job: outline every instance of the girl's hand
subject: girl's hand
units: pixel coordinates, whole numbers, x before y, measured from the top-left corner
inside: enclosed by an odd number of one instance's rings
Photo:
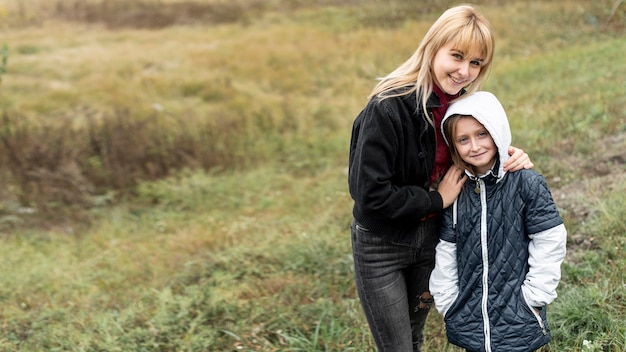
[[[521,149],[511,146],[510,145],[508,152],[511,157],[503,164],[504,171],[508,171],[512,172],[517,171],[523,169],[530,169],[534,167],[534,165],[531,161],[527,153],[526,153]]]
[[[437,189],[441,196],[443,201],[443,207],[444,209],[448,207],[452,204],[459,194],[461,190],[464,183],[466,182],[467,178],[463,169],[453,164],[444,176],[438,186]]]

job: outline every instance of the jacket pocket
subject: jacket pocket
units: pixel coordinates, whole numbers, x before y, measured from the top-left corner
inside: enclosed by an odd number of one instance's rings
[[[457,292],[451,304],[446,308],[444,308],[444,310],[442,313],[443,318],[445,319],[450,311],[455,305],[459,295],[459,293]]]
[[[529,304],[526,293],[524,289],[524,287],[521,287],[522,296],[526,307],[535,318],[539,325],[544,336],[547,335],[547,331],[546,327],[544,323],[544,318],[543,318],[541,313],[543,312],[545,316],[545,307],[541,307],[541,308],[540,312],[536,312],[538,311],[534,307]]]
[[[357,222],[355,222],[354,225],[356,230],[362,232],[369,232],[371,231],[367,228],[361,225]]]

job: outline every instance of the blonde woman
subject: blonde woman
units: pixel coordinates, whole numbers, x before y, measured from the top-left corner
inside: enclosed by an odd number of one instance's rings
[[[452,167],[449,152],[440,130],[433,126],[439,126],[450,103],[462,95],[477,91],[491,66],[494,50],[494,41],[491,26],[485,17],[473,6],[463,5],[446,10],[429,30],[413,55],[374,87],[367,104],[354,121],[349,157],[349,189],[354,202],[351,230],[356,286],[362,306],[378,350],[395,352],[421,351],[424,324],[433,301],[428,286],[430,274],[434,267],[435,247],[438,242],[442,210],[452,204],[467,178],[460,168]],[[525,152],[512,146],[507,152],[512,156],[503,167],[510,172],[533,166]]]

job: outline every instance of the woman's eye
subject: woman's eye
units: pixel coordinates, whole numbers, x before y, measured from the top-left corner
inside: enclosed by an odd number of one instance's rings
[[[471,63],[471,65],[479,67],[481,66],[481,61],[475,60],[473,60],[469,63]]]
[[[451,55],[453,56],[453,57],[457,59],[462,60],[463,58],[463,56],[461,54],[455,53]]]

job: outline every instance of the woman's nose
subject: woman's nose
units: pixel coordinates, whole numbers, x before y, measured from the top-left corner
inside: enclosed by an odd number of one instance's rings
[[[467,76],[469,71],[469,62],[463,61],[465,62],[460,63],[458,70],[459,74],[464,75],[462,76]]]

